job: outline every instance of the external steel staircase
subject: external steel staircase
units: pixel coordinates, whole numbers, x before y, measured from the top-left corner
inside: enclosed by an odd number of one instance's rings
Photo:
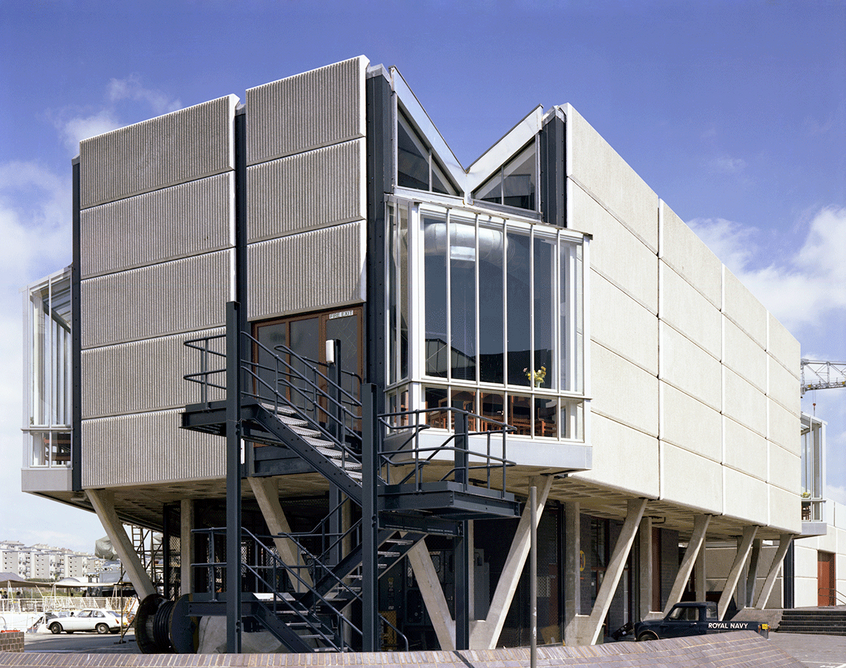
[[[241,533],[241,575],[240,616],[265,628],[293,653],[378,648],[376,625],[393,625],[373,617],[379,576],[394,565],[427,534],[461,537],[467,520],[519,516],[519,505],[505,487],[507,426],[457,409],[437,409],[448,414],[454,429],[438,446],[420,440],[428,426],[426,410],[386,415],[375,414],[375,386],[364,384],[358,377],[301,356],[285,345],[270,349],[245,331],[238,331],[236,347],[232,342],[236,319],[228,319],[228,334],[188,340],[185,345],[199,353],[199,371],[184,378],[199,385],[201,402],[187,406],[182,416],[182,428],[225,436],[234,424],[248,446],[241,477],[319,472],[355,510],[346,514],[361,517],[340,532],[336,506],[310,533],[259,537],[245,530]],[[209,559],[193,567],[207,572],[207,590],[174,604],[172,638],[191,637],[180,618],[226,614],[226,569],[234,564],[219,547],[226,528],[205,530]],[[302,563],[284,563],[272,540],[286,540],[302,558]],[[237,387],[237,418],[233,421],[232,384]],[[190,651],[187,642],[170,643],[178,651]],[[475,433],[467,428],[471,422],[485,428]],[[433,476],[428,472],[447,469],[446,475]],[[364,620],[361,627],[352,621],[359,615]]]

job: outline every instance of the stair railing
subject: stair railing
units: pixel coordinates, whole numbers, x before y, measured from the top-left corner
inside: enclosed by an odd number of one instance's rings
[[[241,558],[241,568],[254,578],[256,586],[264,591],[250,593],[270,595],[269,601],[260,599],[277,616],[281,613],[292,615],[337,651],[345,651],[351,648],[343,639],[347,627],[360,638],[363,632],[328,598],[317,590],[295,569],[284,563],[275,550],[247,529],[242,529],[242,540],[252,546],[253,564]],[[321,562],[299,539],[299,534],[283,532],[280,536],[292,541],[300,553],[305,555],[310,564],[311,581],[316,582],[324,574],[336,580],[332,591],[346,594],[341,607],[345,608],[354,601],[361,601],[361,594],[334,573],[330,566]],[[217,536],[225,537],[226,527],[192,530],[196,534],[208,535],[209,557],[208,562],[191,564],[194,569],[208,569],[208,583],[224,582],[227,563],[216,558]],[[311,593],[314,604],[308,607],[303,606],[297,597],[286,595],[280,591],[280,584],[285,574],[297,583],[294,588]],[[380,614],[380,621],[398,634],[408,652],[408,639],[397,627]],[[337,629],[332,638],[327,632],[327,628],[320,618],[328,615],[334,622]],[[211,600],[219,600],[217,587],[210,589]]]
[[[226,387],[225,383],[226,363],[226,357],[225,350],[219,350],[215,349],[212,342],[219,341],[225,344],[226,334],[201,337],[185,341],[183,345],[199,352],[199,372],[184,375],[184,380],[200,385],[201,403],[206,404],[210,402],[211,390],[221,390],[225,396]],[[217,376],[222,376],[221,380],[217,380]],[[219,346],[224,349],[225,345]]]
[[[275,346],[272,350],[248,334],[242,333],[246,340],[258,353],[255,357],[265,357],[266,363],[244,359],[242,366],[248,382],[244,384],[243,397],[270,405],[277,412],[283,407],[290,409],[301,419],[305,420],[309,426],[341,449],[344,463],[348,460],[360,463],[360,458],[351,445],[360,439],[354,428],[361,419],[360,409],[361,403],[357,398],[315,367],[311,361],[285,346]],[[356,374],[347,374],[357,379]]]
[[[818,590],[818,596],[827,596],[829,601],[833,601],[833,603],[829,603],[829,605],[846,605],[846,595],[845,595],[834,588],[826,588],[820,587]]]
[[[517,430],[512,426],[456,407],[433,408],[384,414],[379,416],[382,426],[395,436],[405,431],[413,432],[400,443],[398,439],[383,441],[379,452],[380,462],[386,471],[383,477],[392,484],[402,485],[411,482],[418,491],[424,482],[422,474],[425,466],[432,463],[436,457],[452,452],[454,465],[440,480],[451,479],[463,483],[465,490],[471,482],[478,482],[470,477],[472,471],[485,470],[485,485],[488,490],[497,489],[492,486],[493,470],[499,470],[500,495],[505,495],[507,469],[516,464],[506,458],[507,434]],[[440,444],[427,447],[420,445],[420,434],[431,427],[427,420],[430,414],[445,415],[451,416],[447,423],[454,426],[455,432],[446,437]],[[401,469],[409,466],[411,470],[396,482],[391,481],[393,468]],[[479,424],[482,429],[477,431],[468,429],[469,424]],[[484,448],[480,449],[477,443],[480,436],[484,438]],[[492,453],[493,447],[501,449],[502,457]],[[499,440],[498,444],[494,446],[494,439]],[[475,437],[475,445],[470,437]]]

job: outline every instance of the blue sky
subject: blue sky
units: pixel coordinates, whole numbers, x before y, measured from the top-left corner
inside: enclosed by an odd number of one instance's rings
[[[525,2],[468,1],[366,2],[201,1],[95,2],[60,0],[0,0],[0,347],[5,361],[0,379],[0,537],[90,550],[103,531],[93,516],[19,493],[21,386],[20,287],[70,263],[70,162],[81,138],[231,93],[242,96],[248,88],[363,53],[374,63],[398,67],[462,163],[466,166],[535,106],[571,103],[641,176],[694,229],[802,343],[802,356],[846,362],[846,2],[737,0]],[[832,496],[846,503],[846,389],[807,394],[802,408],[829,421],[829,489]]]

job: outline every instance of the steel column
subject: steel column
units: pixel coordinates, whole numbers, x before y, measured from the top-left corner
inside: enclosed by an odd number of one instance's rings
[[[241,613],[241,433],[240,396],[241,392],[240,311],[238,302],[227,302],[226,310],[226,454],[226,562],[227,653],[240,653],[242,625]]]
[[[362,387],[362,569],[362,612],[363,652],[380,651],[378,609],[378,501],[377,490],[378,470],[377,433],[375,405],[376,401],[376,385],[365,383]]]

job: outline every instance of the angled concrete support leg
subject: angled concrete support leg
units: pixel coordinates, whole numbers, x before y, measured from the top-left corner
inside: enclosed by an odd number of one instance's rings
[[[182,499],[180,503],[180,571],[181,595],[193,594],[193,570],[191,565],[194,558],[194,535],[192,531],[194,527],[194,501],[190,499]]]
[[[731,599],[736,589],[745,565],[752,547],[752,543],[757,532],[758,526],[747,526],[744,529],[738,545],[737,553],[727,578],[723,592],[719,600],[718,607],[718,619],[723,620]]]
[[[794,538],[794,534],[781,534],[779,540],[779,544],[761,591],[754,606],[758,609],[763,609],[766,605],[776,581],[780,569],[785,556]]]
[[[743,603],[743,607],[751,607],[753,603],[757,580],[762,542],[762,539],[754,539],[748,565],[745,593],[746,595]]]
[[[581,588],[580,575],[581,561],[580,554],[581,550],[580,539],[581,535],[580,502],[567,502],[565,506],[565,538],[564,553],[565,569],[565,644],[574,646],[578,640],[578,616],[581,610]]]
[[[706,532],[711,519],[711,515],[697,515],[694,519],[694,525],[692,535],[681,563],[663,613],[667,614],[674,605],[680,601],[686,585],[692,572],[699,553],[705,541]]]
[[[140,601],[152,594],[158,593],[141,562],[114,509],[114,496],[112,492],[107,490],[86,490],[87,495],[102,525],[120,558],[122,565],[131,581]]]
[[[471,630],[471,649],[494,649],[498,640],[529,553],[530,544],[531,508],[526,504],[514,537],[492,600],[487,617],[484,622],[478,622]],[[529,479],[529,486],[537,486],[537,502],[536,521],[539,523],[553,480],[552,475]]]
[[[647,503],[647,499],[633,499],[628,502],[627,515],[607,567],[605,575],[587,625],[585,638],[589,644],[595,644],[599,636],[603,620],[607,614],[621,577]]]
[[[411,548],[406,554],[411,565],[425,605],[438,639],[442,651],[455,651],[455,623],[450,614],[440,581],[424,539]]]
[[[278,536],[292,531],[279,501],[277,483],[273,478],[265,477],[248,477],[249,484],[254,494],[271,535],[274,535],[274,544],[282,560],[286,565],[295,566],[304,566],[300,557],[299,551],[294,542],[289,539]],[[299,592],[307,591],[304,583],[311,587],[311,578],[307,569],[303,567],[290,569],[292,574],[291,580],[294,591]]]
[[[707,549],[701,549],[698,555],[695,566],[696,594],[696,600],[701,602],[706,600],[707,588]]]

